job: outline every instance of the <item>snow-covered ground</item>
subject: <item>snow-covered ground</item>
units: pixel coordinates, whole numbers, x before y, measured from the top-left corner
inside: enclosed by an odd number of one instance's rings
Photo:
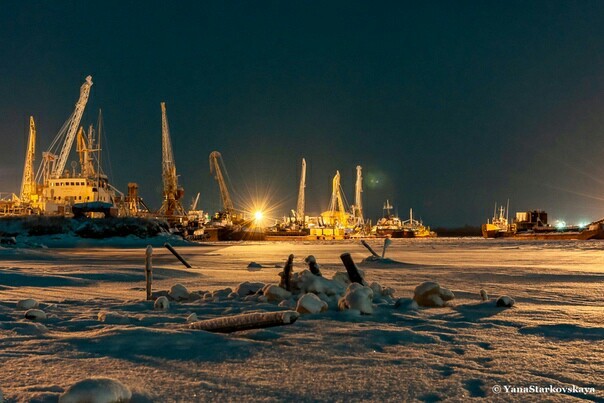
[[[395,240],[386,253],[391,262],[360,262],[370,254],[358,241],[326,242],[217,244],[177,248],[195,268],[186,270],[165,248],[154,249],[154,292],[167,291],[178,282],[202,298],[190,301],[170,301],[169,310],[154,310],[153,301],[145,301],[144,245],[128,248],[0,248],[0,388],[4,401],[55,401],[71,387],[77,392],[121,396],[131,393],[133,401],[277,400],[282,401],[433,401],[479,399],[492,401],[527,400],[572,401],[604,401],[604,242],[523,242],[474,239],[432,239],[428,240]],[[200,320],[252,311],[274,311],[286,309],[259,296],[228,298],[229,290],[246,281],[278,285],[282,268],[290,253],[294,254],[294,274],[308,268],[303,258],[314,254],[326,279],[344,270],[339,255],[349,251],[369,282],[395,289],[394,298],[376,299],[372,315],[360,315],[354,311],[339,311],[333,303],[326,312],[302,315],[293,325],[228,334],[216,334],[187,328],[187,317],[194,312]],[[425,281],[436,281],[456,295],[447,307],[414,309],[407,299],[395,306],[396,298],[412,298],[415,287]],[[34,298],[48,318],[34,321],[25,318],[25,310],[17,309],[17,301]],[[495,298],[506,294],[516,301],[512,308],[495,307]],[[512,393],[512,389],[529,392],[543,387],[545,393]],[[491,297],[486,303],[481,301],[481,288]],[[104,379],[73,384],[96,376]],[[380,239],[368,242],[379,250]]]

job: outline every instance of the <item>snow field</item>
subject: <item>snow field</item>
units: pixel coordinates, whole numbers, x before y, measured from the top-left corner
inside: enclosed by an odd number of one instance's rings
[[[78,381],[99,377],[114,379],[130,390],[135,397],[156,401],[227,400],[337,400],[424,401],[480,399],[525,401],[527,396],[494,395],[492,385],[593,386],[597,392],[584,396],[548,395],[546,400],[603,399],[604,337],[602,298],[604,294],[603,249],[599,243],[511,243],[476,240],[432,240],[424,242],[406,241],[392,243],[386,255],[398,263],[371,261],[360,264],[368,286],[351,286],[372,294],[370,315],[359,315],[360,310],[338,311],[338,303],[349,291],[338,256],[348,250],[358,263],[369,254],[357,243],[251,243],[178,249],[195,268],[187,271],[165,250],[154,250],[154,296],[168,298],[174,289],[187,292],[190,298],[171,298],[169,310],[154,310],[154,301],[144,301],[144,249],[30,250],[0,249],[0,359],[5,370],[0,373],[0,386],[7,401],[55,400]],[[272,312],[284,309],[284,303],[294,310],[302,298],[327,303],[328,311],[302,315],[293,325],[221,335],[188,329],[187,318],[193,314],[200,320],[248,312]],[[422,308],[412,299],[415,288],[427,280],[447,287],[456,296],[443,307]],[[262,289],[279,282],[279,274],[289,253],[294,253],[294,288],[289,299],[269,301]],[[16,303],[29,298],[37,300],[46,320],[26,320]],[[324,278],[305,273],[307,255],[315,256]],[[496,307],[496,299],[505,294],[517,301],[511,309]],[[477,291],[482,290],[494,296],[484,302]],[[250,261],[262,266],[248,270]]]

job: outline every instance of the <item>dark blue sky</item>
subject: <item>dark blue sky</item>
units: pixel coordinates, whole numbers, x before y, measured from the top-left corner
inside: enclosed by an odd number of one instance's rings
[[[166,101],[177,168],[189,199],[201,191],[201,207],[212,211],[219,207],[218,189],[208,170],[208,154],[215,149],[222,152],[238,201],[271,188],[273,202],[281,202],[281,213],[295,207],[300,158],[306,157],[308,164],[307,209],[316,213],[328,206],[332,176],[339,168],[348,200],[352,203],[355,165],[364,166],[366,210],[374,219],[380,216],[383,200],[390,199],[404,216],[410,207],[431,226],[479,225],[492,214],[493,204],[510,198],[511,210],[546,209],[552,217],[574,222],[604,217],[604,179],[601,165],[604,146],[604,1],[566,1],[384,2],[139,2],[25,1],[2,3],[0,19],[0,191],[19,190],[30,113],[38,123],[38,152],[44,151],[72,110],[85,75],[92,74],[94,83],[83,123],[95,122],[99,106],[103,111],[113,183],[124,192],[128,181],[138,182],[146,202],[158,208],[161,198],[161,132],[160,101]]]

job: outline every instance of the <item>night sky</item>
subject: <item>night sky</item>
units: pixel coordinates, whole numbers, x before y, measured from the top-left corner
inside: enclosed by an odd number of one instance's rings
[[[138,182],[145,201],[156,209],[161,204],[161,101],[166,101],[176,164],[187,205],[196,193],[201,191],[201,207],[212,212],[220,207],[218,187],[209,172],[208,155],[215,149],[222,153],[231,180],[236,205],[251,197],[269,196],[280,215],[295,207],[301,158],[308,162],[307,211],[316,213],[328,207],[333,174],[339,168],[347,200],[352,203],[356,164],[363,165],[366,213],[375,221],[386,198],[406,217],[409,207],[430,226],[479,225],[492,215],[494,202],[505,203],[509,197],[511,212],[539,208],[570,223],[604,218],[604,1],[344,2],[166,2],[6,1],[0,6],[0,191],[19,192],[30,114],[35,117],[38,130],[38,160],[73,109],[86,75],[92,75],[94,83],[83,124],[96,122],[98,109],[102,107],[108,147],[103,155],[112,184],[125,191],[128,182]]]

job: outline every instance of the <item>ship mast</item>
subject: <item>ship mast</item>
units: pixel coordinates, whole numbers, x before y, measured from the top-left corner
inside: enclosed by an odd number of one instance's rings
[[[30,204],[32,201],[32,196],[36,191],[36,183],[34,175],[34,170],[33,166],[35,157],[36,130],[33,116],[30,116],[30,122],[28,144],[26,154],[21,190],[20,197],[21,203],[26,204]]]
[[[302,166],[300,180],[296,214],[298,223],[303,224],[305,220],[305,199],[306,163],[305,159],[303,157],[302,162]]]
[[[385,211],[384,215],[386,218],[390,218],[390,211],[391,211],[393,207],[389,202],[387,199],[383,206],[383,210]]]

